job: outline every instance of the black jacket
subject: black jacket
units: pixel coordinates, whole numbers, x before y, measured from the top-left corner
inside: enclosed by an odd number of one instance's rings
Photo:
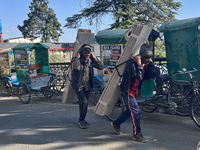
[[[126,64],[125,72],[124,72],[121,84],[120,85],[121,90],[122,92],[126,91],[126,90],[130,85],[130,83],[135,79],[139,79],[137,80],[141,81],[145,79],[147,80],[148,79],[154,78],[156,75],[156,69],[153,63],[150,62],[148,65],[145,65],[144,70],[144,75],[143,72],[143,66],[141,65],[137,65],[135,61],[132,59],[130,59]]]
[[[77,61],[81,64],[79,64],[80,66],[80,70],[78,69],[74,69],[73,67],[72,74],[72,87],[77,93],[79,89],[79,87],[80,87],[82,83],[82,79],[84,74],[84,69],[86,65],[87,64],[83,61],[80,61],[81,58],[76,58],[75,62],[76,61]],[[89,69],[90,85],[92,89],[93,87],[93,80],[94,72],[93,67],[94,67],[101,70],[103,69],[103,67],[102,63],[98,60],[91,59],[90,63],[89,64]]]

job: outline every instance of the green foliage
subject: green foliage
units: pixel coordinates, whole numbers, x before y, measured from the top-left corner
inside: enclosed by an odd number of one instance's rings
[[[180,2],[174,2],[174,0],[86,0],[86,3],[91,4],[91,7],[86,8],[82,9],[80,14],[76,14],[71,17],[66,18],[67,23],[66,23],[65,27],[70,28],[79,28],[81,25],[81,20],[82,18],[86,18],[89,23],[89,25],[98,24],[100,23],[100,19],[102,16],[109,15],[113,16],[113,22],[114,23],[110,24],[110,29],[124,29],[133,27],[134,24],[138,23],[150,26],[154,28],[154,29],[158,28],[159,25],[165,22],[167,22],[175,20],[175,16],[177,13],[178,9],[182,6]]]
[[[47,0],[33,0],[30,5],[29,8],[31,12],[26,15],[28,15],[28,19],[23,21],[23,25],[22,26],[18,25],[18,29],[22,32],[22,34],[26,39],[26,37],[30,37],[34,38],[34,36],[42,36],[41,41],[44,42],[51,42],[50,39],[54,41],[58,42],[59,38],[58,38],[63,32],[61,28],[61,24],[59,23],[53,10],[54,9],[49,8],[48,5],[49,1]]]
[[[158,58],[166,58],[166,54],[165,47],[163,44],[163,42],[158,39],[158,40],[155,41],[155,55],[154,53],[155,56],[153,57]]]
[[[66,60],[62,55],[62,57],[58,54],[55,53],[57,52],[49,52],[49,63],[55,63],[66,62]]]

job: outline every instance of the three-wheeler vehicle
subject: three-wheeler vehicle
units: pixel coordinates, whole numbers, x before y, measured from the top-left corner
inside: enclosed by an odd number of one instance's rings
[[[12,83],[15,83],[17,80],[16,72],[15,71],[15,67],[14,69],[11,65],[11,55],[13,55],[13,50],[10,48],[6,49],[3,49],[0,53],[0,58],[1,74],[0,73],[1,80],[1,84],[3,88],[3,90],[2,88],[4,94],[8,96],[12,95],[13,91],[12,93]]]
[[[50,76],[56,74],[50,73],[49,72],[49,68],[48,49],[49,47],[44,44],[40,43],[21,43],[13,48],[14,59],[16,71],[17,81],[14,85],[17,85],[17,94],[22,103],[29,103],[31,99],[32,94],[34,93],[34,96],[38,96],[42,93],[46,92],[51,94],[51,92],[55,92],[52,90],[48,89],[48,91],[46,91],[47,89],[47,85],[49,84]],[[30,57],[31,56],[27,54],[28,51],[34,53],[35,55],[35,61],[32,65],[29,61]]]
[[[174,86],[171,86],[170,89],[169,98],[176,102],[179,107],[177,109],[177,113],[181,115],[190,115],[196,124],[200,127],[200,101],[199,97],[200,69],[200,17],[191,18],[182,20],[175,21],[162,24],[159,31],[164,33],[165,45],[166,48],[167,62],[169,76],[173,78],[170,82],[174,83]],[[178,72],[177,74],[177,70],[179,70]]]

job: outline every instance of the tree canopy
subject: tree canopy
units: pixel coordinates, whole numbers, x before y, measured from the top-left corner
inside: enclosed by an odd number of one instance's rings
[[[42,36],[41,39],[42,42],[51,42],[51,40],[58,42],[59,38],[63,32],[61,28],[61,24],[59,23],[53,10],[54,9],[49,8],[48,5],[49,1],[47,0],[33,0],[31,3],[30,7],[29,5],[30,13],[26,14],[28,15],[28,19],[23,21],[23,25],[22,26],[18,25],[18,29],[22,32],[22,34],[26,39],[26,37],[30,37],[34,38],[34,36]]]
[[[71,17],[66,18],[67,24],[66,22],[65,27],[70,28],[78,28],[80,27],[82,22],[81,23],[82,18],[86,18],[86,19],[89,23],[89,25],[97,24],[101,23],[100,19],[102,18],[100,17],[107,15],[111,15],[113,18],[113,22],[114,23],[110,24],[109,29],[120,29],[131,28],[136,23],[138,23],[150,26],[154,28],[155,29],[161,24],[165,22],[167,22],[175,20],[175,16],[177,13],[178,9],[182,6],[180,2],[174,2],[174,0],[86,0],[86,3],[90,4],[91,7],[85,8],[81,10],[79,14],[75,14]]]

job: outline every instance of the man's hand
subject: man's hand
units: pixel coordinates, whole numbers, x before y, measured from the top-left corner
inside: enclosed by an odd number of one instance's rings
[[[80,54],[78,52],[77,54],[77,58],[80,58]]]
[[[92,59],[97,59],[91,52],[90,57]]]
[[[141,65],[141,57],[142,56],[138,55],[132,58],[137,64],[137,65]]]

